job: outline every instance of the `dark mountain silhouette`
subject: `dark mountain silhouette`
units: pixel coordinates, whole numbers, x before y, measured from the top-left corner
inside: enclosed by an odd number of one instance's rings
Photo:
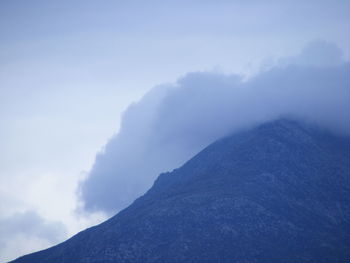
[[[138,199],[130,206],[102,224],[83,231],[65,242],[51,248],[19,258],[12,262],[21,263],[71,263],[124,262],[238,262],[243,263],[264,262],[268,263],[281,262],[314,262],[321,263],[350,262],[350,138],[337,136],[314,127],[288,120],[278,120],[241,133],[226,137],[215,142],[202,151],[180,168],[168,173],[161,174],[147,193]]]

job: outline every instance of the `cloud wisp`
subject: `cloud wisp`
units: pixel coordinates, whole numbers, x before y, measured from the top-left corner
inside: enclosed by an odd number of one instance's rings
[[[40,216],[39,214],[32,210],[19,213],[16,213],[9,217],[0,219],[0,260],[6,261],[16,255],[28,253],[42,248],[51,246],[56,243],[63,240],[66,236],[66,231],[65,227],[62,223],[47,221]]]
[[[350,64],[342,60],[342,52],[335,45],[322,41],[316,41],[307,46],[299,56],[282,60],[275,66],[245,81],[242,76],[206,72],[190,73],[178,80],[175,84],[156,87],[147,94],[137,103],[130,106],[124,114],[119,133],[109,140],[102,152],[98,154],[88,177],[80,186],[80,195],[84,203],[84,208],[89,211],[101,210],[111,214],[125,207],[150,187],[159,173],[174,169],[186,161],[203,148],[220,137],[248,128],[266,121],[288,116],[310,122],[340,134],[350,134],[350,121],[346,113],[350,112]]]

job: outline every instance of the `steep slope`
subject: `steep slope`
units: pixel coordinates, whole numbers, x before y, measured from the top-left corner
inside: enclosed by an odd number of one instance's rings
[[[17,263],[112,262],[259,262],[271,263],[276,262],[350,262],[350,138],[339,137],[306,125],[287,120],[278,120],[258,127],[254,129],[224,138],[210,145],[180,168],[160,175],[152,188],[129,207],[107,221],[95,227],[89,228],[63,243],[49,249],[25,256],[13,261]]]

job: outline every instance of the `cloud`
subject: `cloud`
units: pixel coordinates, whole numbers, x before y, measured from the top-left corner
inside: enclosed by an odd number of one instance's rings
[[[154,88],[137,103],[130,106],[124,114],[120,130],[106,145],[103,151],[98,154],[88,177],[80,186],[80,194],[87,210],[103,210],[111,214],[127,206],[137,197],[149,188],[159,173],[176,168],[213,141],[228,134],[283,116],[288,116],[308,121],[341,134],[350,134],[350,123],[346,113],[350,111],[350,65],[342,60],[342,52],[335,45],[321,41],[310,43],[298,56],[281,60],[278,65],[247,80],[238,75],[229,75],[206,72],[189,73],[175,83]]]
[[[13,214],[12,216],[0,219],[0,261],[8,261],[19,255],[29,253],[42,248],[51,246],[56,243],[63,240],[66,236],[66,230],[63,224],[56,222],[48,222],[41,217],[34,211],[30,210],[25,212]]]
[[[340,49],[333,43],[322,40],[316,40],[307,44],[302,51],[300,55],[293,57],[285,58],[279,60],[280,66],[294,64],[292,65],[306,66],[327,67],[341,65],[339,64],[345,63],[343,59],[344,55],[341,49]]]

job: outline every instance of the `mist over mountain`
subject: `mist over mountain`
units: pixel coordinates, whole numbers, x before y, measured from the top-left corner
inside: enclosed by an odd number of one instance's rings
[[[96,0],[58,1],[36,0],[2,0],[0,4],[0,121],[0,263],[59,244],[87,228],[101,223],[121,212],[150,189],[159,175],[164,173],[157,182],[171,185],[173,169],[179,169],[204,149],[218,140],[253,130],[261,125],[285,118],[343,139],[350,135],[350,0],[248,0],[154,0],[140,1]],[[105,240],[101,239],[101,244],[110,244]]]
[[[284,116],[316,124],[337,134],[350,134],[350,123],[348,113],[350,109],[350,64],[345,62],[341,51],[336,45],[323,41],[315,41],[306,46],[299,55],[279,60],[276,65],[246,80],[241,75],[206,72],[187,73],[175,83],[160,86],[152,90],[137,103],[130,106],[124,114],[120,130],[114,137],[110,139],[104,148],[97,156],[94,164],[86,180],[80,184],[80,197],[87,211],[104,211],[111,215],[128,205],[151,186],[158,173],[171,170],[181,165],[210,143],[226,135]]]
[[[338,135],[318,126],[288,119],[279,119],[222,138],[211,144],[178,169],[160,175],[150,190],[131,205],[104,223],[81,232],[67,241],[49,249],[18,258],[14,263],[113,262],[262,262],[270,263],[276,262],[349,262],[350,256],[350,135]]]

